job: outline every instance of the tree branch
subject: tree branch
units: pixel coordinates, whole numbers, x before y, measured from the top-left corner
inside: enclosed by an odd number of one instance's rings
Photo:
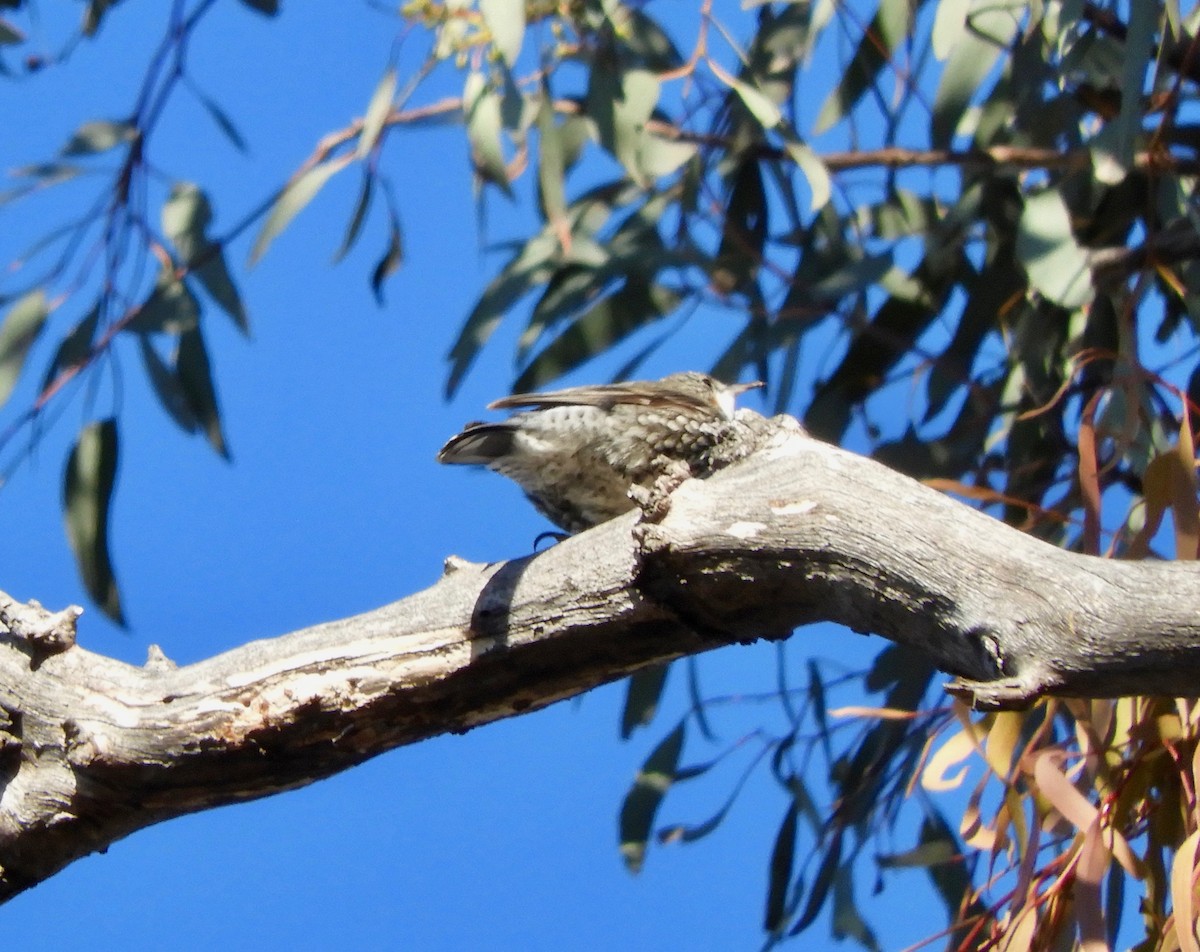
[[[634,512],[530,557],[486,566],[450,559],[443,580],[424,591],[372,612],[251,644],[179,669],[155,651],[141,669],[68,645],[51,654],[31,633],[40,626],[5,601],[0,650],[0,900],[11,896],[137,829],[181,814],[302,786],[398,746],[539,708],[652,664],[734,642],[787,637],[795,626],[825,619],[921,648],[959,680],[951,688],[982,706],[1017,706],[1047,691],[1076,697],[1144,693],[1195,694],[1200,675],[1200,567],[1191,564],[1113,562],[1057,550],[871,461],[812,440],[783,417],[773,446],[704,482],[689,481],[676,491],[663,521],[651,524]]]

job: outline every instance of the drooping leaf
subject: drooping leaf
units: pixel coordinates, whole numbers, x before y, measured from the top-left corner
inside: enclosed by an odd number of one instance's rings
[[[640,69],[619,70],[615,65],[597,63],[591,69],[585,107],[589,116],[594,120],[601,145],[617,159],[633,182],[643,186],[649,185],[651,179],[642,162],[642,153],[648,134],[646,126],[658,103],[661,83],[653,73]]]
[[[200,308],[194,295],[185,282],[177,279],[170,268],[164,268],[160,274],[155,288],[127,326],[128,330],[138,333],[164,333],[179,334],[195,326],[199,320]]]
[[[1001,54],[1009,49],[1019,27],[1011,12],[997,9],[982,9],[973,12],[970,18],[970,29],[963,30],[952,50],[941,75],[932,110],[930,138],[935,147],[948,148],[964,113]]]
[[[221,426],[215,387],[212,376],[210,361],[199,326],[195,325],[181,333],[176,359],[176,372],[188,407],[204,431],[209,443],[218,454],[227,460],[230,456]]]
[[[783,121],[783,115],[777,103],[753,85],[738,79],[723,69],[713,60],[709,64],[715,76],[733,90],[748,110],[765,130],[773,129]]]
[[[47,188],[70,181],[82,174],[84,170],[81,166],[65,163],[41,163],[36,165],[15,169],[10,173],[12,178],[31,178],[36,181],[24,183],[13,188],[0,192],[0,207],[37,193]],[[76,226],[73,224],[62,231],[73,231]]]
[[[621,19],[622,52],[639,66],[654,72],[666,72],[682,65],[683,59],[666,31],[645,12],[633,6],[621,5],[615,15]]]
[[[1160,8],[1155,3],[1135,3],[1130,6],[1126,31],[1122,46],[1121,101],[1117,117],[1103,131],[1103,136],[1097,136],[1093,146],[1096,175],[1100,181],[1112,184],[1119,182],[1132,169],[1137,141],[1142,131],[1142,123],[1146,114],[1146,107],[1142,90],[1147,81],[1146,72],[1155,43]]]
[[[639,166],[649,182],[672,175],[699,154],[699,148],[693,143],[669,139],[648,132],[641,140],[638,156]]]
[[[221,244],[212,242],[206,233],[212,219],[211,205],[205,193],[192,183],[176,183],[163,207],[162,214],[163,229],[175,247],[182,261],[201,283],[205,290],[245,335],[249,333],[249,321],[244,304],[230,274]]]
[[[634,873],[640,872],[644,861],[646,848],[655,819],[663,798],[674,780],[685,739],[685,725],[682,721],[656,747],[644,763],[622,805],[619,826],[620,850],[627,868]]]
[[[176,424],[186,433],[190,434],[195,432],[199,424],[184,392],[182,382],[175,367],[167,363],[158,353],[148,335],[139,335],[138,339],[140,352],[147,375],[162,407]]]
[[[370,282],[372,291],[378,305],[382,307],[384,303],[383,287],[385,280],[399,268],[403,260],[403,249],[402,232],[399,220],[394,211],[389,206],[389,239],[384,253],[377,263],[372,273]]]
[[[558,239],[551,230],[543,230],[523,245],[485,289],[468,318],[450,353],[451,368],[446,387],[447,396],[453,396],[470,366],[505,314],[515,303],[535,286],[548,280],[553,271],[551,262],[559,250]]]
[[[938,0],[937,8],[931,33],[931,42],[934,55],[941,61],[946,61],[965,32],[967,15],[970,5],[970,0]]]
[[[832,195],[832,180],[825,164],[811,147],[799,141],[790,140],[785,143],[786,151],[800,169],[808,183],[811,195],[810,210],[814,212],[818,211],[828,203]]]
[[[81,34],[89,37],[95,34],[108,10],[117,5],[120,0],[90,0],[84,12],[81,24]]]
[[[508,195],[511,191],[501,138],[503,124],[501,114],[501,99],[489,85],[481,72],[472,70],[468,75],[463,94],[464,112],[473,165],[483,179],[498,186]]]
[[[354,159],[351,153],[340,157],[324,161],[306,171],[287,185],[276,200],[255,241],[247,265],[252,266],[258,262],[271,244],[293,219],[316,195],[335,173],[343,169]]]
[[[84,428],[69,456],[65,472],[63,501],[67,532],[82,578],[90,596],[106,615],[121,625],[125,624],[119,593],[109,554],[109,531],[110,507],[118,463],[118,434],[116,421],[110,418],[90,424]]]
[[[785,812],[782,822],[777,832],[768,869],[768,888],[764,918],[764,929],[769,933],[781,933],[787,924],[787,902],[795,858],[798,812],[797,804],[792,800]]]
[[[1069,310],[1079,308],[1091,301],[1094,293],[1087,257],[1074,236],[1068,210],[1059,191],[1052,187],[1026,196],[1017,231],[1016,256],[1026,270],[1031,285],[1047,299]]]
[[[383,75],[372,96],[365,113],[356,151],[356,155],[360,158],[364,157],[375,147],[390,112],[396,89],[397,76],[394,68],[389,68]]]
[[[835,879],[841,858],[842,849],[843,831],[841,827],[837,827],[825,849],[814,880],[808,891],[808,898],[803,911],[789,932],[789,936],[795,936],[807,929],[817,917],[824,905]]]
[[[880,947],[873,932],[859,911],[853,895],[853,878],[851,864],[847,863],[838,870],[834,883],[832,933],[835,939],[840,941],[848,937],[855,939],[860,945],[871,952],[879,952]]]
[[[910,5],[909,0],[882,0],[874,17],[864,28],[856,52],[843,72],[839,83],[826,100],[819,112],[813,133],[818,135],[828,130],[853,110],[868,89],[872,88],[879,74],[908,32],[911,23],[926,0],[918,0]]]
[[[543,348],[518,377],[513,386],[515,392],[534,390],[564,374],[650,323],[673,311],[678,304],[678,294],[663,285],[649,284],[632,274],[623,287],[598,301],[563,332]]]
[[[234,322],[241,332],[248,336],[250,332],[249,319],[240,295],[233,281],[221,245],[211,244],[202,257],[202,262],[193,271],[207,293]]]
[[[0,19],[0,45],[12,45],[19,44],[25,41],[26,37],[24,33],[18,28],[7,20]]]
[[[938,314],[959,265],[958,259],[944,255],[928,255],[912,276],[912,281],[898,284],[893,294],[876,311],[869,325],[854,337],[844,358],[828,378],[820,385],[805,417],[805,424],[822,439],[839,440],[849,420],[852,408],[862,402],[884,382],[887,371],[901,359]]]
[[[173,185],[161,212],[161,223],[165,234],[171,241],[185,265],[191,265],[208,247],[207,229],[212,219],[211,205],[205,193],[192,182],[178,182]]]
[[[137,128],[129,121],[117,121],[96,120],[85,123],[76,130],[59,153],[64,156],[79,156],[90,155],[110,150],[133,140],[138,134]]]
[[[560,128],[555,121],[553,105],[547,93],[538,112],[538,194],[544,219],[548,222],[565,222],[566,202],[564,180],[566,166],[563,141]]]
[[[221,132],[238,151],[245,154],[249,151],[246,140],[231,118],[217,102],[194,87],[191,87],[194,94],[213,122]]]
[[[23,296],[14,303],[0,324],[0,405],[6,402],[11,395],[31,347],[43,328],[49,309],[44,290],[38,289]]]
[[[268,16],[277,16],[280,6],[279,0],[242,0],[243,4],[258,12]]]
[[[63,339],[47,369],[40,390],[43,395],[63,371],[78,364],[88,356],[99,320],[100,313],[99,305],[94,305]]]
[[[762,256],[768,232],[768,209],[760,164],[756,159],[749,158],[741,162],[733,178],[725,213],[721,240],[711,274],[713,285],[721,293],[746,292],[762,264]]]
[[[333,263],[340,262],[356,243],[370,207],[375,179],[373,174],[366,172],[363,176],[363,182],[341,246],[333,256]]]
[[[509,68],[513,67],[522,47],[526,24],[525,0],[479,0],[479,9],[492,37],[493,45],[501,55]]]
[[[620,735],[622,740],[627,740],[637,728],[648,725],[652,720],[657,710],[671,663],[663,663],[641,669],[627,679],[626,699],[623,710]]]

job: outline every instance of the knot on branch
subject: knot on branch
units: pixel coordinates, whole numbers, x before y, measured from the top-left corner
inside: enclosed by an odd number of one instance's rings
[[[23,604],[4,593],[0,592],[0,622],[14,635],[26,639],[35,650],[35,655],[44,656],[64,652],[76,644],[76,622],[84,610],[80,607],[73,605],[56,612],[47,611],[36,599]]]

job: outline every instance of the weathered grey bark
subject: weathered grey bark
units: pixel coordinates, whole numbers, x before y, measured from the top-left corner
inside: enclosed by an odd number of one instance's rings
[[[1200,693],[1200,566],[1111,562],[1056,550],[877,464],[784,429],[773,447],[704,482],[687,482],[675,492],[661,522],[646,522],[635,512],[525,559],[487,566],[450,561],[446,577],[430,589],[373,612],[256,643],[180,669],[158,656],[139,669],[73,646],[74,611],[54,615],[0,598],[0,894],[6,899],[77,859],[151,823],[218,804],[259,797],[311,782],[397,746],[541,707],[654,663],[733,642],[788,636],[795,626],[826,619],[925,649],[940,667],[962,678],[950,688],[981,706],[1021,705],[1044,692],[1081,696]]]

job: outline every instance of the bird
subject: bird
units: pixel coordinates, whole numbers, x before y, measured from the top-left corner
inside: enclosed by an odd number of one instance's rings
[[[515,481],[538,510],[566,534],[578,533],[666,495],[687,477],[701,478],[751,453],[758,445],[760,415],[734,407],[738,394],[762,385],[760,381],[728,385],[707,374],[689,371],[654,380],[595,385],[508,396],[489,404],[489,409],[520,411],[500,422],[471,422],[436,454],[439,463],[484,466]]]

